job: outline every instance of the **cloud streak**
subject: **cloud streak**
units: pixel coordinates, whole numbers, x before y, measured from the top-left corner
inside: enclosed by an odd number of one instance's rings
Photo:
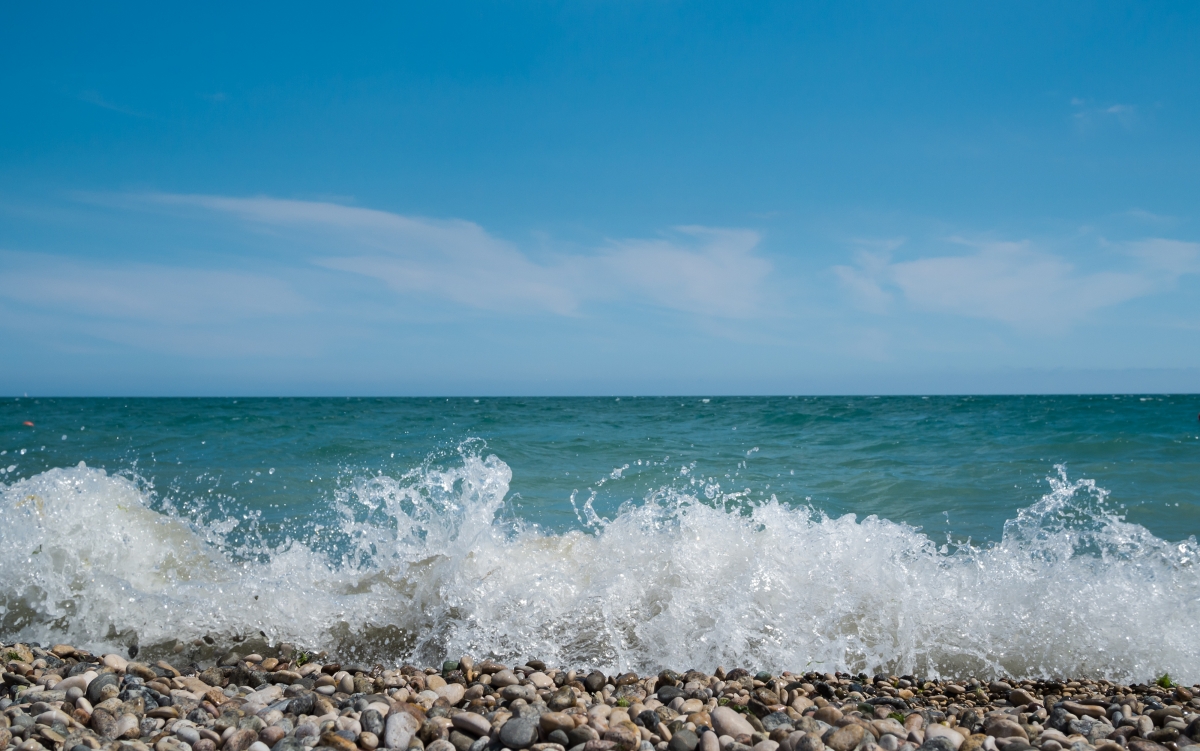
[[[111,320],[153,319],[165,324],[195,324],[226,323],[276,316],[288,316],[308,310],[309,304],[285,282],[267,275],[149,264],[96,264],[60,256],[22,253],[2,253],[0,260],[5,268],[0,296],[23,305]]]
[[[763,311],[764,284],[772,269],[771,263],[756,253],[761,237],[754,231],[690,226],[676,228],[669,238],[615,240],[584,254],[553,254],[536,261],[511,242],[494,236],[472,221],[422,218],[327,202],[286,200],[266,197],[236,198],[218,196],[150,194],[137,199],[151,205],[198,208],[230,216],[255,226],[302,237],[314,249],[311,262],[321,267],[377,279],[398,293],[426,295],[482,310],[524,313],[547,312],[562,316],[581,315],[589,303],[619,299],[679,312],[728,318],[745,318]]]
[[[1155,238],[1122,245],[1124,255],[1135,262],[1130,269],[1085,273],[1057,255],[1036,249],[1031,242],[973,242],[953,237],[957,243],[974,248],[975,253],[892,261],[889,254],[860,254],[856,266],[835,266],[832,271],[863,309],[878,313],[889,312],[898,298],[918,310],[991,320],[1026,329],[1063,331],[1096,311],[1141,297],[1173,284],[1182,274],[1200,272],[1200,244]]]

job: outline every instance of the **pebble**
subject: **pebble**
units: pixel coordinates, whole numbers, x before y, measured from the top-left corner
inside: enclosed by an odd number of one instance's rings
[[[954,751],[958,751],[965,738],[959,733],[947,726],[936,723],[928,725],[925,729],[925,738],[926,742],[933,738],[945,738],[952,744]]]
[[[714,730],[720,735],[725,735],[735,738],[739,735],[749,735],[754,732],[754,728],[742,715],[726,706],[719,706],[710,712]]]
[[[408,712],[394,712],[387,717],[385,729],[384,742],[386,747],[390,749],[407,749],[412,739],[421,726],[421,722],[416,715]]]
[[[531,718],[515,717],[508,720],[500,729],[499,740],[507,749],[525,749],[531,747],[538,737],[538,722]]]
[[[536,660],[508,667],[494,661],[447,660],[440,670],[389,669],[355,663],[294,662],[295,648],[242,656],[228,651],[220,663],[177,668],[165,662],[131,662],[116,655],[93,656],[67,644],[48,651],[17,643],[0,647],[21,659],[8,662],[0,692],[0,751],[310,751],[485,751],[503,746],[514,751],[999,751],[1200,751],[1200,706],[1194,687],[1145,685],[1123,686],[1103,681],[979,680],[934,681],[917,677],[732,671],[616,675],[554,668]]]
[[[465,687],[457,683],[450,683],[433,690],[438,697],[443,698],[451,705],[456,705],[462,701],[466,691]]]

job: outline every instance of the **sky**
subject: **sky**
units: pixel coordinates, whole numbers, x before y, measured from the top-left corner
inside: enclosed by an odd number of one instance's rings
[[[3,4],[0,18],[0,395],[358,395],[1159,392],[1200,391],[1200,7],[1196,3],[610,2],[138,4]]]

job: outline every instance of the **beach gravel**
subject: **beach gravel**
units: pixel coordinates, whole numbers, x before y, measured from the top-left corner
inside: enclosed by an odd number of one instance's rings
[[[228,652],[204,665],[130,660],[115,654],[94,655],[69,645],[4,644],[3,688],[0,692],[0,751],[25,751],[557,751],[1200,751],[1200,686],[1175,686],[1166,679],[1129,685],[1103,680],[927,679],[916,676],[752,672],[744,669],[607,675],[601,671],[551,667],[536,659],[509,666],[490,659],[447,659],[440,668],[394,667],[300,657],[292,646]]]

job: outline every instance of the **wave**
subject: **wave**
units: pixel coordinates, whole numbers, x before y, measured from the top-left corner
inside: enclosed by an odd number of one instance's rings
[[[330,503],[337,525],[304,527],[302,536],[276,544],[230,535],[236,520],[198,521],[178,511],[155,511],[155,495],[134,477],[115,476],[80,463],[0,486],[0,625],[4,638],[74,644],[97,650],[181,651],[196,659],[248,638],[324,650],[345,658],[430,664],[465,653],[508,660],[538,657],[550,663],[615,670],[731,666],[944,676],[1076,676],[1140,682],[1166,672],[1187,682],[1200,680],[1200,576],[1196,539],[1170,544],[1108,509],[1105,491],[1088,479],[1070,481],[1062,468],[1049,480],[1050,492],[1006,524],[1002,540],[987,547],[936,542],[917,528],[876,517],[829,517],[813,509],[662,488],[604,520],[583,504],[578,528],[557,535],[516,519],[508,505],[509,466],[469,444],[449,468],[427,462],[402,476],[355,477]],[[348,542],[336,551],[324,543],[331,535]]]

